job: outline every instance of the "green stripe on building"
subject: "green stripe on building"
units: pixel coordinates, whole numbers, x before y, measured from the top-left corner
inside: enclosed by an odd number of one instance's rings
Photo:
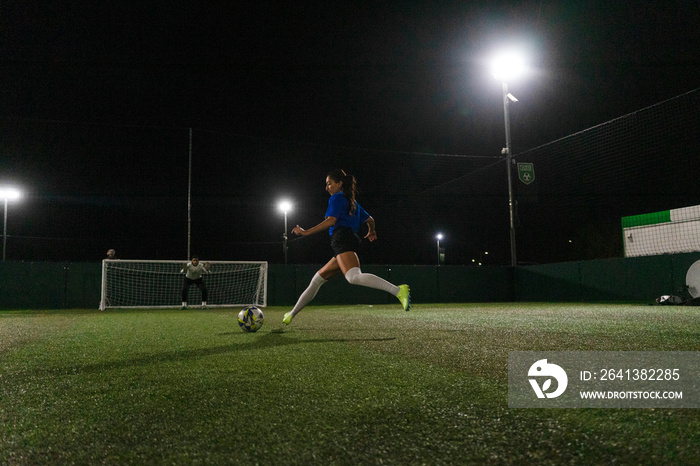
[[[659,212],[622,217],[622,228],[636,227],[639,226],[667,223],[671,223],[671,211],[669,210]]]

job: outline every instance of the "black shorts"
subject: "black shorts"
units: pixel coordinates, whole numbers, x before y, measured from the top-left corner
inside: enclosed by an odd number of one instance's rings
[[[335,257],[336,256],[345,252],[352,251],[358,253],[361,247],[361,240],[357,234],[350,228],[346,227],[335,227],[331,236],[331,248]]]

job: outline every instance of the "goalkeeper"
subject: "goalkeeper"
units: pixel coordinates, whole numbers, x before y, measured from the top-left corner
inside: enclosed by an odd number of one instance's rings
[[[182,305],[181,309],[187,309],[188,291],[192,284],[196,285],[201,290],[202,298],[202,308],[206,308],[207,302],[207,289],[202,277],[203,274],[210,273],[210,263],[200,263],[198,256],[193,256],[190,262],[183,264],[183,267],[180,273],[185,273],[182,290]]]

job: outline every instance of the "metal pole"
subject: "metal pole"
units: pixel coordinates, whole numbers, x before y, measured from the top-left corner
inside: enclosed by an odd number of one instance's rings
[[[440,240],[441,239],[437,238],[437,264],[439,267],[440,263]]]
[[[288,242],[287,244],[288,238],[287,232],[288,228],[287,217],[287,213],[285,210],[284,215],[284,224],[283,245],[283,249],[285,262],[285,266],[288,262]]]
[[[508,89],[507,85],[504,81],[502,84],[505,127],[506,144],[507,168],[509,203],[510,225],[511,266],[516,268],[517,264],[516,247],[515,226],[514,203],[511,168],[513,162],[512,157],[510,126]]]
[[[192,174],[192,128],[189,128],[189,157],[188,180],[187,209],[188,220],[187,243],[187,259],[189,260],[191,256],[191,196]]]
[[[3,250],[2,261],[5,262],[6,256],[6,246],[7,232],[6,234],[7,228],[7,218],[8,200],[6,197],[4,200],[4,218],[3,239]]]

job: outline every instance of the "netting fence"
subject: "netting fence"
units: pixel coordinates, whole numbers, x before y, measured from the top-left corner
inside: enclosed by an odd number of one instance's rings
[[[700,186],[696,180],[700,169],[700,93],[696,90],[517,155],[518,162],[530,162],[535,168],[536,180],[530,185],[519,183],[519,240],[520,260],[540,262],[616,257],[624,256],[622,218],[700,204]],[[700,230],[692,241],[700,251]]]
[[[324,182],[327,171],[341,167],[355,174],[360,182],[360,203],[376,218],[379,240],[363,248],[363,264],[436,264],[436,233],[443,232],[446,265],[506,265],[510,263],[509,214],[505,159],[499,154],[444,154],[336,146],[241,135],[225,131],[193,128],[190,152],[189,129],[0,119],[1,181],[16,181],[25,186],[25,198],[8,206],[7,260],[100,261],[110,247],[123,259],[184,259],[190,242],[192,252],[207,260],[257,260],[284,263],[282,243],[284,220],[276,204],[283,197],[295,204],[289,215],[289,229],[298,224],[309,228],[322,220],[327,202]],[[519,263],[540,263],[624,256],[625,250],[621,218],[700,205],[700,111],[700,91],[695,90],[555,141],[514,154],[517,256]],[[289,263],[322,263],[330,257],[327,237],[317,235],[300,239],[289,238]],[[188,240],[188,186],[192,234]]]

